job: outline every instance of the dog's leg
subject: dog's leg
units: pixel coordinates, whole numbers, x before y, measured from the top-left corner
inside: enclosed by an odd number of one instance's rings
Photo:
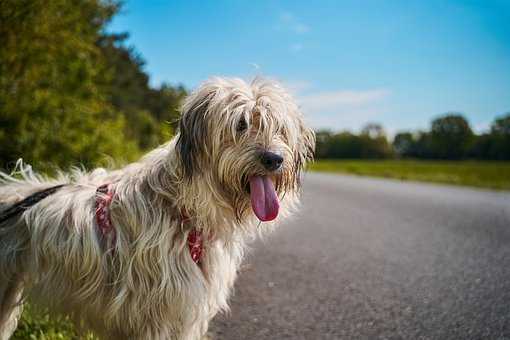
[[[22,311],[23,279],[19,274],[11,278],[0,283],[0,340],[7,340],[13,334],[17,327],[18,321],[21,315]]]

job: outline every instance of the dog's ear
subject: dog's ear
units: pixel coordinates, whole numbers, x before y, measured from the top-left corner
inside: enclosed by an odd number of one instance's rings
[[[295,162],[294,166],[296,171],[299,172],[305,167],[307,162],[313,161],[315,152],[315,132],[311,129],[307,127],[302,119],[299,119],[298,127],[300,132],[299,137],[298,145],[295,152],[294,158]]]
[[[308,161],[313,161],[315,154],[315,150],[316,142],[315,133],[314,131],[303,124],[301,127],[302,131],[302,148],[304,149],[305,159],[308,163]]]
[[[315,137],[315,132],[311,129],[307,127],[301,118],[299,122],[300,136],[300,144],[298,149],[302,159],[303,163],[310,161],[313,161],[315,153],[315,146],[316,142]]]
[[[210,93],[200,98],[199,94],[192,94],[188,101],[185,103],[179,124],[179,135],[176,144],[176,149],[181,161],[184,177],[190,178],[201,170],[202,164],[202,159],[206,152],[206,140],[207,132],[206,115],[209,102],[214,93]]]

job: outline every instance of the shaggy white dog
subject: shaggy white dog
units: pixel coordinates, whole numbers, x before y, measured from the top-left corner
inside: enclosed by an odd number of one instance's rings
[[[37,175],[21,164],[16,175],[1,174],[0,199],[0,339],[7,339],[16,327],[23,298],[28,294],[35,303],[69,315],[105,339],[198,339],[206,334],[209,321],[218,311],[228,309],[227,301],[248,240],[272,228],[276,219],[287,215],[297,203],[300,189],[300,172],[313,155],[314,133],[306,127],[294,101],[282,87],[273,81],[256,79],[249,84],[239,79],[213,78],[201,86],[185,100],[178,134],[170,142],[152,151],[138,162],[114,171],[97,169],[89,173],[77,171],[51,179]]]

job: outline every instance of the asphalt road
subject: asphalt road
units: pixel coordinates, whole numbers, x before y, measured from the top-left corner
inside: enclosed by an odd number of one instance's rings
[[[215,340],[284,339],[510,339],[510,194],[438,185],[323,174],[306,174],[302,209],[298,216],[280,228],[263,242],[257,242],[242,268],[231,303],[231,314],[216,317],[211,328]]]

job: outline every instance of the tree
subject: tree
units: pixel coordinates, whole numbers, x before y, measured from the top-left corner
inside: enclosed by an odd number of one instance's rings
[[[401,157],[408,157],[412,155],[413,148],[415,145],[415,141],[411,132],[400,132],[395,135],[393,142],[393,147],[397,155]]]
[[[0,116],[0,168],[9,168],[20,157],[44,170],[55,166],[64,167],[80,163],[87,166],[95,164],[106,156],[128,161],[137,158],[141,152],[154,147],[170,138],[173,133],[172,123],[178,119],[178,108],[187,91],[181,86],[175,87],[165,84],[158,88],[152,88],[149,84],[149,76],[143,71],[144,61],[134,48],[123,45],[128,34],[105,34],[105,25],[120,8],[117,2],[106,0],[53,1],[35,0],[0,0]]]
[[[485,133],[475,137],[471,147],[468,152],[468,157],[476,159],[495,159],[492,151],[493,149],[494,139],[492,135],[488,133]]]
[[[385,132],[381,124],[377,123],[367,123],[363,128],[360,136],[359,136],[361,147],[361,158],[390,158],[393,154],[391,146],[388,142]]]
[[[179,116],[178,108],[186,93],[184,86],[175,87],[165,84],[158,88],[152,88],[149,84],[149,77],[143,70],[145,62],[133,47],[125,46],[125,41],[128,37],[127,33],[113,34],[102,36],[98,44],[106,57],[108,68],[111,73],[111,81],[108,88],[109,100],[116,109],[123,112],[129,122],[126,131],[128,137],[137,141],[139,147],[143,150],[151,149],[169,139],[173,132],[173,127],[171,123],[175,122]]]
[[[449,113],[432,121],[430,134],[431,150],[433,157],[441,159],[460,159],[466,156],[473,140],[474,135],[466,119],[461,114],[453,113]]]
[[[491,142],[490,149],[490,158],[501,160],[510,160],[510,112],[500,117],[495,119],[491,126],[490,137]]]
[[[315,154],[317,158],[329,158],[330,152],[330,144],[332,136],[332,132],[327,130],[321,130],[316,132],[316,152]]]
[[[39,169],[42,164],[64,166],[79,162],[87,165],[98,161],[107,154],[131,159],[138,151],[135,145],[124,137],[125,119],[107,100],[105,86],[108,82],[105,61],[96,43],[105,25],[118,8],[115,3],[92,0],[70,2],[65,0],[46,1],[42,0],[0,0],[0,40],[2,44],[0,52],[0,167],[7,167],[22,156],[27,162],[37,162]]]
[[[495,119],[491,126],[491,133],[504,136],[510,136],[510,112],[509,112],[504,115],[500,117]]]
[[[361,135],[365,135],[371,138],[371,139],[375,139],[381,137],[385,137],[386,135],[384,130],[381,124],[370,122],[372,123],[368,123],[362,128]]]
[[[376,137],[372,138],[369,133],[357,135],[347,132],[333,133],[329,131],[318,131],[316,134],[316,158],[323,158],[343,159],[348,158],[387,158],[392,156],[392,150],[381,127]]]

